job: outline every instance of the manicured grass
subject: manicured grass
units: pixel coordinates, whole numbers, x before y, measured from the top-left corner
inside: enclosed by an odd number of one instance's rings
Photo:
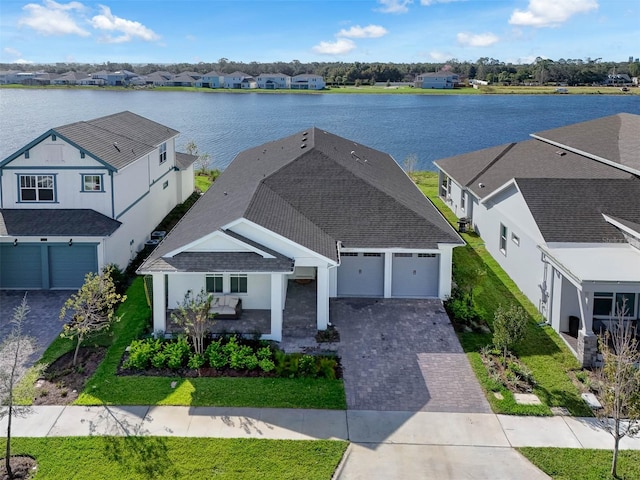
[[[196,174],[195,177],[195,188],[201,192],[206,192],[212,184],[211,178],[209,176]]]
[[[142,278],[138,277],[127,292],[127,300],[117,311],[124,317],[113,328],[113,343],[109,349],[104,360],[90,379],[75,403],[83,405],[110,404],[119,405],[176,405],[254,407],[344,409],[346,409],[343,381],[339,380],[290,378],[193,378],[137,376],[117,376],[116,372],[125,348],[146,329],[151,312],[146,302]],[[55,352],[63,351],[64,344],[44,352],[50,356]],[[171,387],[172,382],[176,382],[175,388]]]
[[[478,352],[481,347],[491,344],[492,338],[490,334],[460,333],[459,338],[476,374],[487,393],[488,398],[495,413],[541,415],[550,415],[550,406],[564,406],[574,415],[587,416],[592,415],[591,411],[579,395],[579,390],[573,385],[567,373],[580,368],[578,362],[557,334],[551,327],[539,327],[540,317],[536,309],[488,252],[484,247],[484,241],[474,233],[462,233],[462,237],[467,242],[467,246],[455,248],[453,256],[454,270],[459,266],[466,270],[481,269],[487,272],[479,280],[474,289],[474,301],[481,311],[483,319],[491,326],[495,309],[501,304],[517,303],[523,307],[530,317],[526,339],[513,350],[532,372],[538,384],[534,392],[545,405],[539,406],[524,406],[516,404],[511,393],[504,389],[499,389],[505,400],[497,400],[491,391],[495,384],[489,377],[482,363]],[[438,189],[437,172],[419,172],[413,175],[422,191],[429,197],[452,225],[457,225],[457,219],[437,195]]]
[[[610,471],[613,453],[609,450],[573,449],[565,448],[540,448],[526,447],[517,449],[531,462],[554,480],[600,480],[611,479]],[[620,451],[617,471],[619,479],[631,480],[640,478],[640,451],[630,451]]]
[[[37,480],[91,479],[96,480],[130,480],[159,478],[166,479],[221,479],[238,480],[269,479],[280,480],[287,479],[330,480],[347,446],[347,442],[322,440],[313,441],[155,437],[54,437],[50,438],[12,438],[12,454],[27,454],[33,456],[38,462]]]

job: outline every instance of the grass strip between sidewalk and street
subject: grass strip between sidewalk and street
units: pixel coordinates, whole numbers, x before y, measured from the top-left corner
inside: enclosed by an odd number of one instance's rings
[[[613,452],[609,450],[577,449],[571,448],[548,448],[523,447],[516,449],[522,454],[533,464],[554,480],[599,480],[612,479],[610,472]],[[623,450],[619,452],[618,465],[618,478],[622,480],[634,480],[640,478],[640,451],[632,450]]]
[[[12,438],[12,455],[31,455],[38,463],[37,480],[60,480],[73,478],[99,480],[131,480],[155,478],[172,479],[192,478],[196,479],[215,478],[221,480],[286,479],[330,480],[349,443],[342,441],[321,440],[305,441],[249,439],[186,438],[176,437],[90,437]]]
[[[346,400],[342,380],[330,380],[318,378],[278,378],[268,377],[246,378],[220,378],[202,377],[196,378],[137,376],[117,376],[117,370],[126,347],[143,333],[148,325],[151,313],[146,301],[142,277],[137,277],[127,292],[127,300],[119,308],[118,313],[123,318],[114,325],[109,333],[100,335],[95,343],[93,339],[86,341],[86,345],[111,343],[104,359],[94,374],[88,381],[75,403],[79,405],[169,405],[292,408],[333,409],[346,409]],[[48,363],[75,347],[68,339],[58,338],[46,349],[41,361]]]
[[[457,333],[461,343],[495,413],[521,415],[551,415],[550,407],[566,407],[573,416],[592,416],[592,412],[581,398],[579,391],[568,376],[568,372],[581,369],[577,360],[556,332],[549,326],[537,326],[541,321],[540,315],[532,304],[484,247],[484,240],[474,233],[460,233],[468,245],[453,249],[453,265],[463,265],[465,270],[481,269],[487,273],[480,277],[474,289],[473,298],[485,321],[491,328],[495,311],[500,304],[506,305],[513,303],[521,305],[529,316],[526,339],[513,349],[522,362],[531,370],[537,382],[534,392],[544,405],[518,405],[511,392],[504,388],[497,389],[503,396],[502,401],[495,397],[491,391],[496,391],[496,382],[490,378],[482,362],[479,351],[483,346],[492,344],[492,334],[471,333]],[[457,227],[457,218],[438,196],[438,174],[434,172],[415,172],[412,176],[423,193],[429,198],[452,225]]]

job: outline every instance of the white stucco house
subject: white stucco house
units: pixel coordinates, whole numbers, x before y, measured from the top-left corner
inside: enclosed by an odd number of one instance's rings
[[[290,89],[307,90],[321,90],[325,88],[325,82],[323,77],[319,75],[311,74],[301,74],[292,77],[290,83]]]
[[[440,178],[440,195],[458,218],[467,218],[477,233],[483,238],[487,249],[566,342],[585,366],[593,364],[597,348],[597,334],[626,300],[626,320],[638,322],[640,311],[640,116],[624,113],[533,134],[530,140],[495,147],[436,161]]]
[[[291,89],[291,77],[282,73],[270,73],[268,74],[260,74],[257,78],[257,88],[264,89]]]
[[[224,74],[223,79],[224,88],[233,89],[244,89],[257,88],[257,83],[254,77],[241,71],[237,71],[229,74]]]
[[[196,81],[195,86],[199,88],[220,88],[223,83],[223,75],[216,71],[210,71],[204,75]]]
[[[85,273],[98,271],[113,262],[124,269],[144,246],[152,231],[171,209],[188,198],[194,189],[193,156],[175,152],[175,141],[180,132],[130,112],[120,113],[52,128],[0,162],[0,289],[75,289],[82,285]]]
[[[326,329],[330,317],[329,302],[330,297],[427,298],[445,298],[450,295],[452,249],[464,243],[457,233],[389,155],[316,128],[311,129],[241,152],[210,188],[143,263],[137,272],[153,277],[153,331],[167,331],[167,309],[176,308],[188,291],[198,292],[204,289],[212,294],[240,296],[244,309],[270,310],[270,332],[262,338],[280,341],[282,337],[283,310],[287,301],[288,279],[315,279],[317,329]]]
[[[452,89],[460,82],[459,75],[450,71],[440,71],[438,72],[431,72],[418,75],[415,80],[414,85],[416,88],[431,89]]]

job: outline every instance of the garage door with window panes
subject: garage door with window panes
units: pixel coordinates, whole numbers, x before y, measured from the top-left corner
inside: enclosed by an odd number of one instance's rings
[[[415,297],[419,298],[428,297],[437,297],[439,284],[439,255],[431,253],[394,253],[392,264],[392,286],[391,291],[393,297]]]
[[[340,256],[341,263],[337,271],[337,292],[338,296],[365,297],[382,297],[384,294],[384,256],[382,253],[344,252]]]

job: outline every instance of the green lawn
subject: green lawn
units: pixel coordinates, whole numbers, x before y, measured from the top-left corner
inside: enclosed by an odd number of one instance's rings
[[[56,437],[52,438],[12,438],[12,454],[29,454],[39,462],[36,480],[90,479],[94,480],[181,479],[251,480],[255,479],[294,480],[330,480],[347,446],[347,442],[322,440],[314,441],[156,437]],[[0,442],[2,446],[4,452],[4,442]]]
[[[613,452],[609,450],[600,450],[557,448],[542,448],[526,447],[518,449],[525,457],[554,480],[606,480],[611,479],[610,471]],[[640,478],[640,451],[620,451],[617,471],[619,479],[632,480]]]
[[[174,405],[297,408],[346,409],[343,380],[312,379],[298,378],[193,378],[137,376],[117,376],[116,372],[125,348],[144,331],[149,322],[151,312],[146,302],[142,278],[138,277],[128,289],[126,302],[120,306],[119,313],[124,318],[112,328],[110,335],[101,336],[98,343],[111,344],[104,360],[90,379],[75,403],[82,405],[110,404],[115,405]],[[54,341],[43,355],[43,362],[49,362],[73,348],[73,342],[60,338]],[[177,382],[176,388],[171,387],[172,382]],[[95,343],[91,339],[87,344]]]
[[[551,327],[539,327],[540,318],[536,309],[488,252],[481,238],[473,233],[461,234],[468,246],[453,249],[454,271],[458,265],[466,269],[483,269],[486,273],[480,279],[474,290],[474,301],[483,313],[483,318],[491,326],[495,309],[501,304],[518,303],[526,310],[530,317],[526,339],[513,350],[533,373],[538,384],[534,392],[545,405],[539,406],[526,406],[516,404],[511,393],[505,389],[499,389],[505,399],[499,400],[490,392],[495,385],[489,378],[480,358],[479,348],[492,343],[491,334],[460,333],[459,337],[462,345],[480,382],[487,393],[487,397],[495,413],[534,415],[550,415],[550,406],[564,406],[574,415],[591,416],[591,411],[580,397],[578,390],[567,375],[568,371],[580,369],[578,362],[560,338]],[[457,225],[455,216],[438,197],[438,181],[436,172],[417,172],[413,176],[421,189],[434,203],[452,225]]]

